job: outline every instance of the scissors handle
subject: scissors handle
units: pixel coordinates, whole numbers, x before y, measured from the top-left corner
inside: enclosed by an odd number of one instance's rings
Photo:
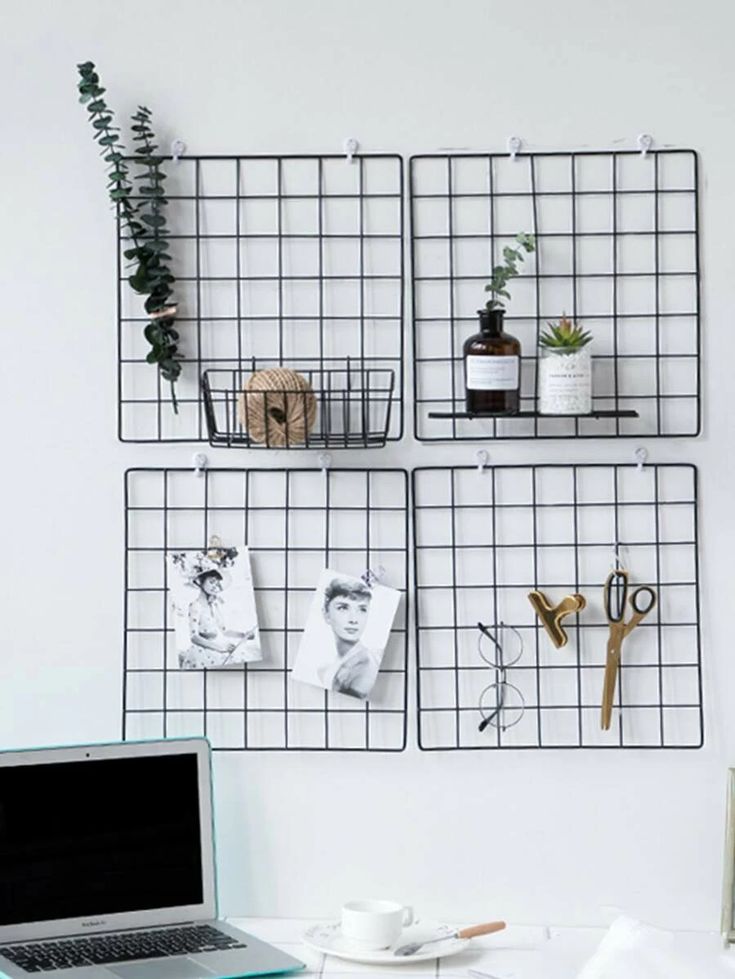
[[[629,621],[623,624],[622,639],[626,638],[634,630],[656,605],[656,593],[649,586],[641,586],[633,592],[630,598],[630,602],[633,612]],[[638,597],[642,594],[648,595],[646,599],[647,604],[642,605]]]
[[[604,586],[604,594],[606,618],[609,624],[620,622],[624,615],[628,592],[628,582],[629,574],[627,570],[622,568],[617,568],[609,573]],[[615,600],[615,607],[613,610],[613,596]]]
[[[657,597],[656,593],[651,587],[643,585],[636,588],[632,593],[630,597],[630,603],[635,613],[643,617],[653,610],[657,602]],[[641,596],[645,596],[646,604],[641,605]]]

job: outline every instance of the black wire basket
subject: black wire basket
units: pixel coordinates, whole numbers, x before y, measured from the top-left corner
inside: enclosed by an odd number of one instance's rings
[[[281,363],[271,360],[254,359],[245,367],[206,370],[200,378],[210,445],[224,447],[303,449],[352,448],[379,448],[386,444],[395,389],[395,371],[363,359],[324,360],[315,358]]]

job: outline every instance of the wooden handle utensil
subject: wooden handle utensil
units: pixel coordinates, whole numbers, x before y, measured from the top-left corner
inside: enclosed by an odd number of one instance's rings
[[[422,941],[410,943],[395,950],[394,955],[401,957],[414,955],[428,945],[453,939],[469,939],[493,933],[505,929],[506,925],[502,920],[468,927],[433,938]]]
[[[457,932],[457,938],[468,939],[498,932],[506,929],[506,923],[503,921],[496,921],[464,928]]]

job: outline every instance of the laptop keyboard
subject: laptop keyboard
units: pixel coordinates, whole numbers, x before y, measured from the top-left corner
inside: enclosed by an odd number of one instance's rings
[[[245,944],[209,925],[194,925],[144,931],[128,932],[55,940],[46,942],[0,947],[0,954],[27,972],[39,972],[129,961],[246,948]]]

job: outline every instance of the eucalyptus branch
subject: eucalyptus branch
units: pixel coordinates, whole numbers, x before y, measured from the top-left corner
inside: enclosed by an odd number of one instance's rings
[[[526,260],[523,252],[518,248],[504,246],[503,251],[504,264],[495,266],[492,270],[490,283],[485,286],[485,291],[491,293],[492,297],[486,304],[487,309],[503,308],[503,304],[498,297],[510,300],[511,296],[507,289],[507,285],[510,279],[517,277],[519,273],[518,263]],[[532,253],[535,249],[535,238],[530,234],[521,232],[516,235],[515,242],[527,253]]]
[[[178,352],[179,335],[175,327],[176,307],[172,299],[174,279],[168,264],[172,258],[167,252],[168,232],[164,210],[167,204],[162,185],[165,178],[150,122],[151,112],[144,106],[133,116],[133,139],[138,145],[139,156],[132,159],[144,171],[133,179],[147,181],[138,188],[142,199],[138,204],[127,157],[112,113],[103,97],[105,93],[92,61],[78,65],[80,102],[86,105],[95,139],[102,148],[102,154],[108,166],[108,195],[116,208],[121,227],[134,245],[124,251],[124,257],[132,263],[134,270],[127,279],[134,291],[146,296],[145,309],[150,318],[143,332],[151,347],[145,359],[152,364],[156,364],[162,377],[170,383],[174,411],[178,411],[174,385],[181,372],[180,356]]]
[[[141,105],[132,118],[133,139],[138,145],[137,160],[145,170],[135,178],[141,182],[138,191],[143,200],[138,205],[139,220],[145,226],[144,239],[135,256],[140,263],[131,281],[133,288],[148,296],[145,303],[146,311],[154,317],[145,329],[145,335],[152,348],[148,355],[149,362],[158,364],[162,376],[173,384],[180,374],[181,365],[177,355],[178,332],[174,328],[176,309],[171,304],[175,279],[168,264],[172,257],[167,253],[169,233],[165,213],[167,202],[162,185],[166,178],[154,141],[155,137],[150,125],[151,112]]]

